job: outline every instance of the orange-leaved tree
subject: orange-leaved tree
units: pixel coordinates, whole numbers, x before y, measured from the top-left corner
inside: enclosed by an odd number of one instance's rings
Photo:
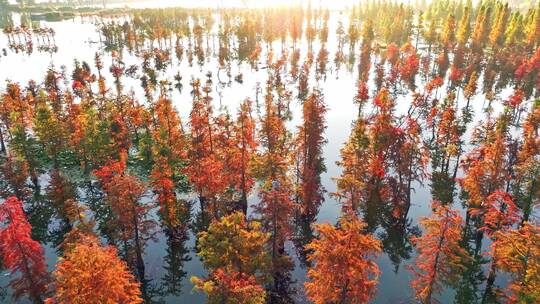
[[[60,247],[65,253],[73,249],[79,241],[89,236],[95,236],[94,229],[95,225],[95,221],[87,216],[87,208],[73,199],[68,199],[65,203],[66,216],[71,227],[70,231],[66,233]]]
[[[54,285],[56,289],[55,295],[47,300],[46,304],[66,304],[70,303],[93,304],[109,303],[136,304],[144,302],[140,296],[139,284],[129,271],[127,265],[118,257],[116,248],[110,246],[102,247],[94,236],[86,236],[77,242],[72,250],[68,251],[66,256],[60,259],[54,272],[55,280]]]
[[[259,194],[261,200],[259,204],[255,205],[255,212],[260,215],[264,230],[270,233],[270,243],[274,270],[277,277],[289,264],[285,251],[285,241],[292,233],[292,217],[295,206],[294,202],[291,198],[293,193],[292,184],[288,175],[290,167],[290,158],[291,150],[289,136],[284,120],[281,114],[281,109],[275,100],[272,91],[272,83],[270,79],[267,84],[267,91],[265,97],[265,114],[261,121],[260,138],[262,149],[257,156],[254,168],[256,175],[262,184]]]
[[[464,176],[460,181],[461,185],[467,196],[467,206],[474,209],[468,209],[468,215],[476,208],[484,208],[489,195],[497,191],[506,191],[510,173],[511,164],[508,157],[508,143],[509,139],[508,130],[507,116],[503,114],[496,121],[489,119],[485,122],[485,127],[475,130],[473,141],[479,142],[477,147],[468,153],[462,164],[464,171]]]
[[[152,131],[153,144],[152,149],[152,157],[154,161],[151,174],[153,191],[157,194],[157,198],[160,208],[160,214],[166,227],[169,232],[173,232],[182,224],[180,221],[181,215],[185,213],[186,206],[180,203],[175,192],[175,180],[179,178],[179,175],[182,164],[186,157],[185,152],[185,141],[180,119],[170,100],[162,97],[157,100],[154,106],[154,123]]]
[[[234,188],[240,192],[240,196],[241,206],[244,213],[247,213],[247,209],[248,205],[247,200],[247,196],[252,188],[254,181],[250,171],[250,161],[254,158],[258,143],[258,142],[255,136],[255,122],[252,116],[252,102],[247,98],[240,106],[234,127],[235,134],[232,163],[231,162],[232,168],[228,169],[233,171],[231,175],[234,176]]]
[[[493,287],[495,281],[497,266],[497,241],[498,233],[506,231],[509,229],[521,219],[521,215],[517,207],[514,203],[510,194],[503,191],[498,190],[487,197],[486,201],[482,202],[482,206],[478,208],[470,208],[469,211],[472,216],[479,216],[482,221],[482,227],[479,228],[479,231],[484,232],[490,237],[493,242],[491,247],[491,255],[492,259],[487,280],[485,291],[483,295],[483,302],[487,302],[497,296]]]
[[[498,232],[492,248],[495,249],[493,253],[497,268],[502,270],[511,274],[512,280],[508,287],[508,303],[538,303],[540,300],[540,227],[530,223],[526,222],[518,229],[510,229]]]
[[[523,143],[521,144],[517,153],[516,174],[516,199],[523,211],[523,222],[528,221],[534,207],[540,204],[540,181],[537,176],[540,176],[540,141],[538,140],[540,131],[540,101],[536,100],[522,126],[522,131]]]
[[[303,108],[303,125],[299,126],[299,130],[296,141],[297,149],[297,172],[300,182],[297,192],[301,202],[301,214],[307,219],[314,219],[324,198],[324,190],[321,184],[320,174],[326,171],[322,154],[322,149],[327,140],[324,137],[324,132],[326,128],[326,123],[325,114],[327,110],[322,93],[315,89],[312,94],[304,101]]]
[[[314,264],[308,271],[307,275],[310,280],[304,284],[308,298],[316,304],[333,303],[351,304],[360,303],[366,303],[374,297],[380,272],[375,260],[381,252],[381,243],[371,235],[364,233],[365,225],[353,212],[340,218],[338,227],[328,224],[322,224],[315,226],[320,236],[305,247],[313,252],[309,254],[308,259]]]
[[[93,172],[100,181],[105,193],[105,199],[112,211],[113,216],[108,224],[115,228],[119,238],[124,248],[124,254],[129,265],[137,270],[137,279],[144,280],[145,268],[143,258],[146,240],[150,239],[153,235],[155,225],[155,221],[149,217],[152,205],[141,201],[143,195],[146,189],[144,184],[136,177],[125,172],[125,162],[114,162],[109,166],[105,166]]]
[[[434,211],[430,217],[422,218],[420,221],[425,230],[423,236],[411,239],[417,247],[418,255],[415,260],[415,267],[409,267],[415,278],[411,282],[417,298],[423,303],[430,304],[437,301],[432,297],[437,293],[440,292],[443,284],[451,282],[456,279],[457,272],[462,269],[465,262],[470,259],[467,252],[460,245],[462,229],[462,219],[456,211],[451,210],[448,206],[442,205],[435,201],[433,204]]]
[[[223,163],[218,152],[216,139],[217,127],[215,124],[213,114],[212,99],[209,94],[210,90],[209,84],[202,88],[203,92],[201,92],[200,83],[199,79],[191,81],[193,100],[192,110],[190,114],[189,124],[191,128],[188,158],[190,162],[185,171],[194,187],[194,191],[198,194],[202,211],[205,212],[209,211],[215,218],[218,213],[218,207],[217,202],[220,196],[224,191],[226,187],[222,173]],[[206,210],[207,206],[210,210]]]

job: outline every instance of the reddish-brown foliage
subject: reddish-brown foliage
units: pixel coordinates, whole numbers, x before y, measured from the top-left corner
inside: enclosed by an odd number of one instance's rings
[[[178,202],[175,191],[174,177],[181,163],[185,158],[185,140],[180,119],[173,107],[171,101],[165,98],[160,98],[156,103],[154,109],[155,120],[152,135],[153,139],[152,156],[154,163],[150,177],[152,178],[152,187],[157,196],[157,200],[160,207],[160,212],[166,226],[170,228],[174,228],[180,225],[179,210],[184,207]]]
[[[14,197],[10,197],[0,205],[0,238],[0,252],[2,256],[3,265],[13,274],[19,272],[18,276],[10,281],[9,285],[13,290],[13,299],[18,300],[24,296],[28,296],[34,303],[38,304],[43,302],[43,298],[47,292],[47,285],[49,281],[49,276],[44,256],[44,251],[40,244],[31,238],[31,227],[22,208],[22,202]]]
[[[326,128],[326,123],[325,114],[327,110],[320,92],[314,91],[305,101],[303,107],[303,125],[299,127],[299,131],[297,139],[297,158],[300,178],[299,195],[301,202],[301,214],[308,218],[313,219],[317,215],[319,207],[323,200],[324,190],[321,184],[320,174],[326,170],[322,154],[322,149],[327,140],[324,137],[324,132]]]
[[[189,122],[191,129],[188,157],[191,164],[184,169],[193,185],[196,192],[199,196],[202,206],[208,201],[209,207],[214,215],[218,212],[217,202],[219,195],[223,193],[226,187],[223,176],[223,164],[218,153],[218,144],[216,141],[217,132],[213,114],[212,99],[209,95],[210,89],[208,85],[203,88],[204,95],[201,92],[199,80],[193,80],[192,85],[193,104]]]

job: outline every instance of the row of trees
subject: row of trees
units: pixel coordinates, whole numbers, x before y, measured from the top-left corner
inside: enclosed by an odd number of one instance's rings
[[[99,192],[98,201],[90,204],[91,213],[98,219],[98,231],[113,245],[141,283],[142,297],[146,299],[144,252],[149,240],[155,236],[159,226],[173,243],[186,239],[191,203],[182,199],[180,194],[190,191],[198,197],[202,231],[211,222],[238,210],[247,215],[249,196],[257,181],[261,203],[254,209],[269,236],[267,245],[272,249],[271,269],[277,298],[282,270],[291,266],[285,251],[285,242],[292,234],[292,220],[296,213],[299,219],[313,221],[323,198],[319,175],[324,169],[322,157],[325,106],[322,93],[314,89],[304,103],[304,121],[294,136],[284,127],[288,116],[283,84],[270,76],[264,100],[264,115],[257,121],[252,110],[253,102],[248,99],[241,103],[235,118],[227,112],[215,115],[211,94],[211,77],[204,84],[196,79],[191,82],[193,102],[187,132],[170,100],[164,95],[144,105],[138,103],[133,97],[123,94],[123,86],[114,61],[110,71],[116,78],[116,95],[106,87],[99,55],[96,59],[97,75],[92,74],[88,65],[75,63],[71,87],[63,87],[62,80],[68,77],[50,69],[42,86],[31,82],[25,90],[10,82],[2,99],[2,151],[4,155],[2,175],[2,196],[18,202],[31,202],[42,195],[46,203],[51,205],[65,232],[57,243],[60,254],[68,258],[65,246],[100,246],[87,222],[82,220],[87,214],[81,210],[73,220],[70,208],[80,208],[81,190]],[[71,234],[78,230],[78,225],[84,226],[87,231],[73,240]],[[58,276],[54,286],[57,293],[65,287]],[[40,178],[47,174],[50,179],[43,190]],[[155,207],[158,211],[159,222],[152,214]],[[43,289],[38,292],[40,300],[46,293]],[[13,223],[6,219],[8,227]],[[12,248],[4,249],[11,254]]]
[[[26,87],[8,82],[0,100],[0,151],[2,155],[0,193],[4,201],[0,206],[2,265],[18,276],[10,282],[15,299],[25,296],[35,303],[71,303],[79,297],[83,301],[130,303],[153,302],[153,293],[144,262],[145,251],[159,233],[164,233],[171,248],[181,247],[190,229],[197,234],[197,252],[209,274],[202,278],[192,278],[195,288],[206,293],[211,303],[291,303],[291,271],[293,263],[285,244],[292,240],[307,270],[306,296],[315,303],[366,303],[375,296],[380,271],[375,261],[384,251],[396,267],[417,252],[411,285],[419,302],[432,303],[445,286],[455,287],[459,303],[537,302],[539,298],[538,262],[538,225],[534,221],[534,208],[539,202],[540,144],[539,140],[540,106],[537,100],[540,52],[537,48],[538,31],[507,45],[492,29],[504,29],[508,7],[489,2],[446,19],[446,25],[431,46],[428,36],[416,41],[407,32],[409,10],[404,6],[382,2],[355,8],[351,14],[355,19],[386,12],[405,18],[396,37],[384,38],[380,28],[386,17],[363,21],[360,50],[349,40],[352,55],[360,57],[355,103],[359,109],[348,140],[341,150],[341,175],[335,178],[341,213],[337,225],[323,224],[313,226],[325,196],[320,177],[325,170],[324,155],[327,104],[318,83],[329,65],[324,43],[329,14],[299,8],[262,12],[230,11],[231,20],[220,20],[219,27],[231,26],[227,22],[253,22],[248,31],[229,41],[228,34],[220,35],[220,56],[227,58],[223,43],[239,44],[230,52],[240,55],[240,43],[255,43],[250,58],[255,69],[265,57],[267,75],[264,89],[257,88],[255,98],[242,101],[234,113],[215,107],[212,73],[186,82],[180,73],[171,78],[170,44],[155,22],[177,19],[187,27],[187,40],[201,50],[209,50],[214,16],[204,15],[193,28],[184,10],[143,11],[126,25],[128,31],[158,31],[162,47],[140,50],[141,76],[136,67],[125,67],[122,49],[111,52],[109,73],[99,52],[93,69],[88,63],[75,61],[71,76],[51,68],[39,84],[31,80]],[[415,189],[429,180],[433,193],[432,215],[420,221],[423,235],[408,217]],[[191,88],[191,104],[188,122],[182,122],[171,98],[170,86]],[[293,42],[290,55],[285,49],[276,59],[269,43],[286,23]],[[61,257],[52,276],[47,271],[41,243],[51,242]],[[123,88],[127,77],[139,78],[145,94],[143,103]],[[292,101],[302,104],[302,122],[293,130],[290,126]],[[512,282],[503,290],[494,283],[498,272],[508,272]],[[167,255],[169,266],[182,269],[183,253]],[[323,43],[316,58],[309,41],[317,33]],[[459,188],[465,217],[451,208]],[[310,44],[304,59],[294,37]],[[409,102],[406,111],[397,111],[397,101],[405,95]],[[465,28],[474,25],[474,30],[454,33],[456,19]],[[51,210],[43,224],[29,225],[37,218],[47,216],[42,210]],[[436,19],[439,1],[430,6],[431,18]],[[476,105],[480,90],[486,98],[483,107]],[[175,277],[168,288],[177,290],[181,278]],[[475,128],[469,127],[475,116],[484,118]],[[492,7],[498,8],[495,19],[488,18]],[[486,257],[483,240],[492,242]],[[306,21],[305,41],[302,36],[304,13]],[[105,40],[115,39],[102,28]],[[49,222],[59,223],[50,234]],[[140,43],[154,38],[136,38]],[[461,6],[447,5],[445,11]],[[266,44],[257,46],[262,36]],[[227,66],[224,58],[219,69]]]
[[[360,81],[367,82],[373,67],[378,91],[387,86],[393,95],[416,89],[419,79],[426,83],[437,77],[444,79],[448,77],[452,88],[460,90],[471,99],[479,88],[490,101],[509,85],[517,85],[526,98],[531,97],[537,75],[518,68],[536,52],[540,35],[538,22],[540,14],[539,7],[530,8],[526,14],[513,10],[503,2],[487,1],[474,6],[470,3],[435,1],[423,12],[417,12],[414,7],[384,2],[371,2],[353,9],[348,19],[343,13],[331,13],[327,10],[296,7],[259,10],[225,9],[215,11],[202,9],[190,10],[186,9],[146,10],[134,11],[132,16],[98,20],[99,32],[106,49],[120,54],[125,47],[145,62],[140,72],[137,66],[124,67],[127,76],[141,79],[145,88],[153,91],[164,85],[181,91],[183,75],[179,70],[173,79],[160,79],[160,73],[176,73],[172,68],[186,60],[191,67],[195,61],[202,69],[215,57],[218,61],[219,72],[225,71],[229,80],[218,78],[221,85],[231,85],[232,79],[241,83],[244,79],[242,73],[232,76],[232,67],[247,62],[254,70],[264,66],[263,57],[281,56],[291,73],[283,73],[282,78],[292,76],[292,81],[299,81],[300,94],[303,100],[307,95],[304,81],[314,61],[316,80],[326,79],[328,71],[338,70],[345,63],[350,71],[358,68]],[[332,67],[330,53],[327,47],[328,33],[334,31],[337,42]],[[388,66],[393,70],[385,80]],[[307,51],[298,48],[307,42]],[[337,25],[329,25],[331,19],[337,21]],[[401,37],[394,38],[387,36],[397,34]],[[384,31],[398,28],[390,33]],[[276,50],[276,46],[281,46],[281,51]],[[301,59],[308,65],[302,66]]]

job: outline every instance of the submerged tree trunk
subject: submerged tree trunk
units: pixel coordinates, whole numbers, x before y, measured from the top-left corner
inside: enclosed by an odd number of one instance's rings
[[[487,279],[485,291],[482,297],[482,304],[492,303],[494,299],[495,294],[493,288],[496,276],[496,272],[495,261],[493,258],[489,272],[488,278]]]
[[[139,231],[139,225],[136,211],[134,209],[133,220],[133,224],[135,228],[134,231],[135,234],[134,239],[135,243],[136,265],[136,270],[138,279],[141,284],[141,291],[144,299],[148,298],[147,297],[146,291],[145,268],[142,250],[143,250],[140,238]]]
[[[0,128],[0,153],[4,154],[5,156],[6,152],[7,152],[5,143],[3,133],[1,127]]]

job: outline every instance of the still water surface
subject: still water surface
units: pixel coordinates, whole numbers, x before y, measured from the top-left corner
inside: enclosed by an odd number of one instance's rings
[[[30,55],[7,50],[7,56],[0,56],[0,81],[8,80],[25,84],[30,78],[40,82],[50,66],[57,68],[65,66],[69,75],[75,59],[88,62],[92,67],[95,53],[103,51],[103,47],[99,42],[99,36],[92,18],[78,18],[57,22],[42,22],[42,26],[52,27],[56,32],[55,40],[59,50],[52,54],[35,51]],[[335,164],[339,159],[339,152],[349,135],[351,124],[357,115],[357,107],[352,103],[355,92],[355,77],[344,65],[338,72],[333,65],[325,80],[314,81],[310,85],[317,85],[321,88],[328,106],[326,137],[328,141],[324,149],[327,172],[322,175],[322,180],[327,192],[325,201],[321,207],[317,222],[328,222],[335,223],[339,215],[340,204],[328,194],[337,190],[332,178],[339,176],[341,169]],[[248,64],[232,65],[232,76],[243,73],[243,85],[233,81],[230,86],[220,86],[216,80],[217,59],[213,57],[200,68],[196,63],[191,68],[185,60],[180,64],[175,57],[173,63],[167,70],[167,75],[174,75],[179,70],[183,76],[184,89],[181,94],[175,90],[170,94],[185,124],[190,111],[191,103],[189,83],[191,76],[203,79],[208,71],[213,72],[215,82],[212,94],[216,109],[236,113],[237,105],[247,97],[254,99],[258,82],[263,88],[267,77],[265,69],[253,70]],[[377,296],[373,303],[413,303],[409,282],[412,274],[404,267],[412,262],[413,252],[410,259],[405,259],[399,264],[392,263],[387,253],[383,254],[377,261],[381,271]],[[188,279],[192,276],[203,276],[205,272],[194,250],[194,239],[192,235],[185,245],[186,257],[182,270],[184,274],[181,294],[179,296],[167,295],[163,297],[164,303],[204,303],[204,295],[192,292],[192,285]],[[159,286],[166,273],[164,267],[168,266],[164,259],[169,249],[165,238],[162,234],[156,243],[150,242],[146,250],[145,260],[147,272],[152,284]],[[409,214],[411,222],[409,229],[413,229],[421,216],[430,215],[430,183],[427,179],[423,185],[416,185]],[[292,274],[300,293],[306,271],[300,264],[292,243],[287,246],[296,266]],[[301,120],[301,106],[296,99],[291,103],[293,118],[289,125],[290,130],[294,130]],[[132,91],[143,100],[143,92],[138,80],[126,79],[125,90]],[[411,96],[401,96],[397,102],[397,109],[401,114],[408,109]],[[46,248],[49,269],[53,269],[57,257],[54,249],[49,244]],[[127,53],[122,56],[126,66],[140,65],[139,59]],[[451,303],[455,291],[447,290],[438,298],[443,303]],[[331,38],[327,46],[331,62],[337,47],[335,39]],[[334,13],[329,25],[329,32],[334,34],[337,24]],[[480,98],[472,103],[476,108],[474,112],[481,113],[482,102]],[[0,48],[7,48],[7,37],[0,33]],[[111,63],[111,54],[105,51],[103,61],[106,66]],[[4,286],[10,278],[3,275],[0,278],[0,285]],[[107,79],[112,86],[112,75],[105,68]],[[385,234],[384,229],[380,228],[376,231],[377,235]],[[250,198],[251,203],[256,203],[256,194]],[[16,24],[21,15],[13,15]],[[477,114],[475,121],[483,120],[481,116]],[[281,50],[280,44],[276,43],[275,50]],[[457,201],[453,206],[459,210],[460,205]],[[3,303],[11,303],[8,296]],[[166,7],[166,2],[157,5]],[[318,44],[313,47],[318,52]],[[148,5],[139,3],[134,6]]]

